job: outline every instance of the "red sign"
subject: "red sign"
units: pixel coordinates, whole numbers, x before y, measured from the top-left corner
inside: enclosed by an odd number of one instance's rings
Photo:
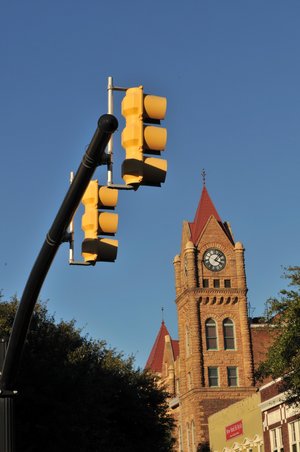
[[[243,427],[242,420],[239,421],[226,427],[225,426],[226,440],[228,440],[238,436],[242,434],[243,434]]]

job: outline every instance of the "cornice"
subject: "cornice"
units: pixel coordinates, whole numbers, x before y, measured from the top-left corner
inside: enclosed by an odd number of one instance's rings
[[[215,396],[219,398],[221,394],[229,394],[227,393],[236,394],[239,396],[244,395],[245,391],[247,393],[253,392],[252,393],[258,392],[256,388],[252,386],[228,387],[224,388],[218,387],[213,388],[205,386],[199,388],[194,388],[189,390],[183,394],[180,394],[179,398],[179,402],[183,401],[187,398],[192,395],[198,394],[202,394],[206,396],[202,398],[211,398]]]
[[[175,302],[178,306],[184,299],[188,300],[190,296],[198,298],[197,302],[201,303],[202,302],[206,304],[210,303],[215,304],[235,304],[241,296],[242,297],[246,298],[247,291],[246,289],[230,288],[223,289],[205,288],[186,288],[175,300]],[[223,299],[220,303],[220,301],[223,297]]]

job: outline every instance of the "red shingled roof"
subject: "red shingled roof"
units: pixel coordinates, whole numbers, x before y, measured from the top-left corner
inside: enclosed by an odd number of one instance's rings
[[[205,185],[204,184],[201,196],[195,216],[193,223],[189,223],[191,234],[191,240],[195,246],[200,236],[202,231],[208,220],[212,214],[221,224],[221,219],[209,195]]]
[[[170,335],[165,324],[163,320],[154,344],[151,351],[145,367],[145,368],[154,372],[160,373],[162,372],[163,356],[165,344],[165,336]],[[171,340],[172,347],[173,351],[174,359],[175,360],[179,354],[179,340]]]
[[[174,360],[175,361],[179,355],[179,340],[175,340],[171,339],[172,348],[173,352]]]

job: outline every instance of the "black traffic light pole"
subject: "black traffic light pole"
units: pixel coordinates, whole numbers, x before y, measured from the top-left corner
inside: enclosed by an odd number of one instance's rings
[[[9,398],[16,392],[14,386],[28,329],[34,308],[40,291],[49,269],[60,245],[65,239],[68,227],[95,170],[98,165],[105,163],[105,149],[111,136],[118,127],[118,120],[112,115],[107,114],[100,117],[97,128],[79,167],[72,183],[64,199],[37,258],[29,276],[15,317],[5,357],[0,380],[0,397]],[[7,452],[13,449],[5,449]]]
[[[14,414],[13,410],[14,408],[14,401],[12,397],[7,397],[3,398],[0,398],[0,452],[13,452],[15,444],[14,437]],[[7,339],[3,337],[0,341],[0,368],[2,368],[4,362],[7,346]]]

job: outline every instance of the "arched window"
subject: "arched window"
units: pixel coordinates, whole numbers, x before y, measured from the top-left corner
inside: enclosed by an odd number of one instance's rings
[[[223,322],[224,345],[225,350],[231,350],[235,349],[235,345],[234,328],[234,323],[230,318],[226,318]]]
[[[218,346],[217,341],[217,333],[216,322],[211,318],[210,318],[206,320],[205,325],[206,339],[207,349],[210,350],[217,350]]]

